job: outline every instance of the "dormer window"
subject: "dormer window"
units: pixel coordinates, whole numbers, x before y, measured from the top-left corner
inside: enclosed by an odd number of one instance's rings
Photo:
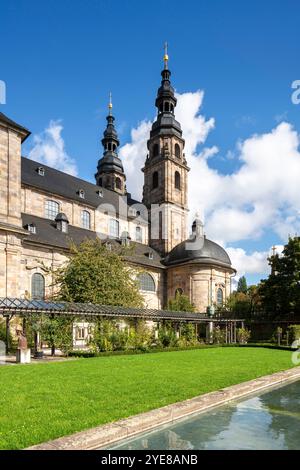
[[[128,215],[131,217],[136,217],[137,213],[136,209],[131,207],[130,207],[128,211]]]
[[[60,212],[62,213],[57,214],[57,215],[55,219],[57,229],[64,233],[68,233],[68,229],[69,221],[67,217],[64,213]]]
[[[41,176],[45,176],[45,169],[42,167],[38,167],[37,170],[38,174]]]
[[[27,224],[27,229],[30,233],[35,234],[36,234],[36,225],[33,223],[29,224]]]
[[[153,260],[153,252],[151,251],[149,252],[148,253],[148,258],[151,260]]]
[[[130,244],[130,236],[128,232],[127,231],[123,231],[125,232],[122,232],[121,237],[121,242],[122,246],[129,246]]]
[[[97,195],[101,198],[103,198],[103,190],[101,189],[99,190],[97,190]]]
[[[82,189],[81,188],[78,192],[79,196],[81,199],[85,199],[85,191]]]

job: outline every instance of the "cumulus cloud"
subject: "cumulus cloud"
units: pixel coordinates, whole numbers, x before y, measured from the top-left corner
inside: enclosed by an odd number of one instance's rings
[[[78,174],[75,160],[68,155],[65,148],[65,143],[62,135],[63,127],[60,120],[51,120],[48,127],[41,134],[33,136],[33,146],[29,153],[29,158],[33,159],[57,169],[75,176]]]
[[[289,122],[281,122],[273,129],[263,134],[256,134],[243,141],[238,143],[232,154],[239,163],[239,169],[226,175],[211,167],[210,159],[219,155],[217,146],[203,148],[208,135],[216,126],[213,118],[206,118],[200,113],[204,97],[204,92],[199,90],[193,93],[177,94],[178,104],[176,108],[176,117],[181,123],[186,144],[185,149],[186,157],[191,170],[189,177],[189,203],[191,218],[197,211],[205,221],[207,235],[226,247],[239,273],[264,274],[268,272],[267,251],[248,253],[242,248],[231,248],[229,244],[254,239],[259,240],[270,231],[278,236],[279,241],[286,242],[289,235],[300,233],[300,195],[299,186],[300,168],[299,135]],[[152,122],[143,121],[131,132],[131,142],[122,147],[120,154],[123,159],[128,179],[128,188],[133,189],[134,197],[141,198],[142,182],[139,176],[139,172],[144,163],[146,155],[146,144]]]

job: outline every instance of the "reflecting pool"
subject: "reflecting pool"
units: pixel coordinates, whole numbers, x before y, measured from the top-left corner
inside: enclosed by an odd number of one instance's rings
[[[241,401],[232,402],[204,413],[199,414],[156,429],[156,430],[119,443],[111,448],[118,449],[187,450],[233,450],[281,449],[291,450],[300,449],[300,380],[289,384]]]

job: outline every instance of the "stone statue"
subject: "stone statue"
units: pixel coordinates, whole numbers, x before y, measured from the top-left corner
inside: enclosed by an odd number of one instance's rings
[[[16,361],[19,363],[30,363],[31,359],[30,353],[31,353],[29,348],[28,347],[27,339],[26,336],[21,327],[17,327],[16,329],[16,333],[18,340],[18,348],[16,357]]]
[[[26,335],[24,333],[21,328],[17,328],[16,331],[16,332],[18,339],[18,348],[23,350],[28,348],[26,347],[28,347]]]

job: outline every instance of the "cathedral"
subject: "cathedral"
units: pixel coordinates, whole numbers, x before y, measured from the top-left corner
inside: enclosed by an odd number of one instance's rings
[[[141,173],[137,172],[136,177],[144,177],[142,201],[134,200],[126,187],[126,176],[121,159],[118,155],[119,141],[110,99],[106,128],[102,139],[103,155],[98,162],[94,184],[62,172],[22,156],[22,144],[31,134],[27,129],[0,113],[0,297],[43,299],[52,298],[52,281],[47,268],[59,266],[68,259],[70,240],[77,244],[88,238],[100,237],[110,250],[120,245],[132,245],[125,262],[131,266],[140,268],[138,278],[147,308],[163,309],[178,291],[188,296],[198,312],[205,313],[209,307],[223,304],[231,291],[231,279],[235,272],[228,255],[224,249],[205,236],[203,223],[196,217],[190,232],[188,225],[188,179],[189,169],[184,152],[185,143],[180,123],[175,119],[176,99],[170,78],[167,52],[164,57],[164,67],[161,73],[162,78],[155,102],[157,117],[152,127],[145,151],[145,163]]]

